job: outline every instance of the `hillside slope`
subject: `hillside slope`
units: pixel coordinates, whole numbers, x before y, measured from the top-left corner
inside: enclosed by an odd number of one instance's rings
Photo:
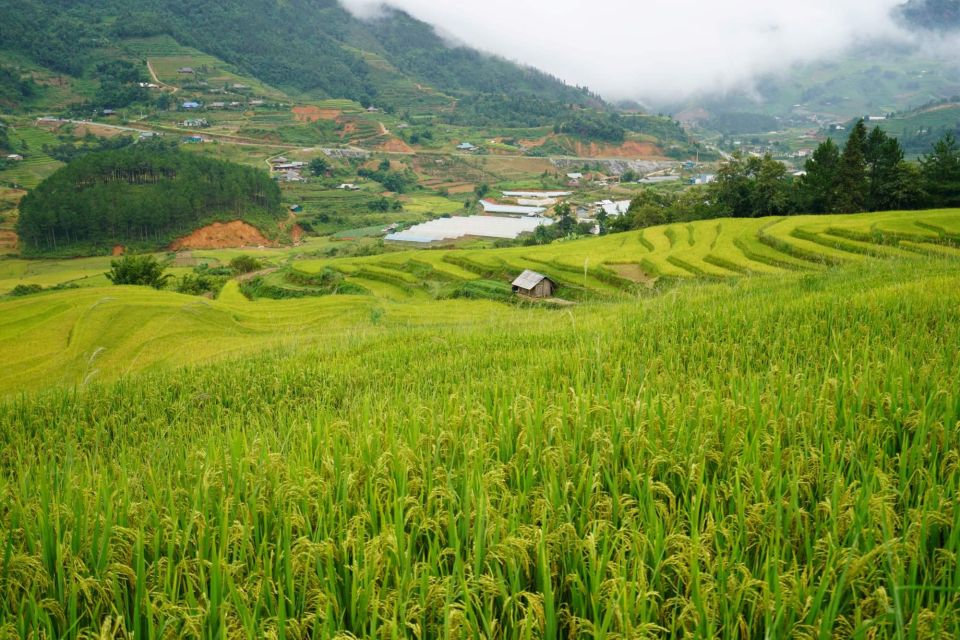
[[[597,101],[585,91],[569,86],[543,73],[463,47],[448,47],[430,27],[401,12],[391,11],[373,22],[357,20],[335,0],[295,0],[263,3],[252,0],[224,3],[201,0],[192,2],[135,0],[131,2],[80,0],[66,8],[53,0],[0,1],[0,11],[6,18],[0,26],[0,46],[64,74],[80,75],[95,57],[94,53],[122,47],[123,39],[166,34],[185,44],[223,59],[247,74],[294,93],[356,100],[391,108],[392,92],[397,85],[429,85],[456,98],[481,93],[536,95],[547,102],[587,104]],[[435,98],[424,91],[426,101]]]
[[[548,274],[560,284],[558,295],[582,301],[587,309],[599,301],[634,303],[658,295],[647,289],[651,277],[660,277],[662,287],[721,281],[737,288],[753,281],[802,278],[813,281],[838,268],[877,270],[894,263],[960,270],[960,210],[945,211],[753,219],[729,219],[667,226],[548,246],[476,251],[414,251],[358,258],[292,261],[293,268],[282,265],[267,278],[273,286],[284,287],[283,273],[293,277],[286,286],[305,289],[310,277],[329,269],[342,273],[351,291],[366,295],[325,295],[299,300],[246,300],[233,281],[215,301],[144,289],[110,287],[46,293],[17,300],[0,300],[0,349],[7,365],[0,375],[0,389],[18,390],[39,384],[76,384],[95,371],[99,381],[160,364],[169,367],[259,351],[281,344],[328,343],[332,334],[402,327],[470,327],[476,322],[549,322],[557,312],[466,298],[505,299],[498,295],[524,268]],[[58,264],[18,282],[49,286],[106,270],[108,258]],[[452,291],[460,291],[460,299],[443,299]],[[8,280],[0,292],[10,289],[17,280]],[[59,281],[51,271],[55,268],[65,275]]]
[[[360,258],[297,261],[294,271],[310,276],[329,268],[344,273],[347,282],[369,289],[376,296],[400,301],[442,286],[465,285],[473,281],[509,282],[526,268],[544,273],[560,285],[557,296],[576,300],[615,299],[633,295],[654,280],[733,279],[748,275],[822,271],[827,268],[882,259],[927,256],[960,259],[960,210],[944,210],[844,215],[722,219],[673,224],[579,241],[495,250],[453,250],[415,251]],[[470,294],[471,285],[461,292]]]

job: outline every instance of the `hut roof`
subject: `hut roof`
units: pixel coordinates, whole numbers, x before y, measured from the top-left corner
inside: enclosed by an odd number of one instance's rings
[[[530,270],[525,270],[522,274],[513,281],[512,286],[514,286],[526,290],[531,290],[543,281],[546,280],[550,280],[547,276]]]

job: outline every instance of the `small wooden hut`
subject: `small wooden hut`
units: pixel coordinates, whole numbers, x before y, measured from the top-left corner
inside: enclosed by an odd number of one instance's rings
[[[548,298],[552,297],[557,284],[545,275],[530,270],[526,270],[512,282],[512,289],[515,294],[533,298]]]

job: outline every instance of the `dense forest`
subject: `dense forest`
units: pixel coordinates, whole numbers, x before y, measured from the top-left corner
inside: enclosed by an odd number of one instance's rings
[[[689,144],[690,138],[678,123],[667,117],[636,114],[621,114],[613,112],[574,109],[562,113],[555,119],[554,132],[558,134],[567,134],[587,140],[598,140],[618,144],[625,140],[628,132],[638,133],[651,136],[663,144]]]
[[[20,71],[12,67],[0,65],[0,109],[12,111],[24,102],[34,96],[36,92],[36,85],[29,77],[25,77]]]
[[[488,118],[542,116],[542,105],[521,97],[534,96],[554,109],[563,104],[600,105],[599,99],[585,90],[569,86],[545,73],[463,47],[449,47],[429,26],[399,11],[387,10],[383,17],[368,22],[356,19],[335,0],[291,0],[281,3],[263,3],[252,0],[221,3],[204,0],[101,0],[79,0],[65,4],[57,0],[0,0],[0,47],[13,50],[54,71],[79,76],[90,67],[94,50],[115,45],[124,38],[167,34],[184,44],[220,57],[242,71],[281,88],[391,107],[385,85],[410,77],[462,99],[478,93],[494,93],[522,98],[493,109],[479,108]],[[367,51],[387,59],[395,71],[375,73],[360,51]]]
[[[60,169],[26,196],[21,202],[17,230],[25,253],[80,252],[102,250],[117,244],[160,247],[177,235],[187,233],[215,219],[245,219],[255,223],[282,217],[279,187],[264,171],[186,153],[167,143],[152,141],[116,150],[86,154]]]

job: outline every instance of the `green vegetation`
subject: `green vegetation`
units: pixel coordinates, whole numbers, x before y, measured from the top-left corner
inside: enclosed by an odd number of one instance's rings
[[[779,120],[771,116],[747,112],[722,112],[711,118],[704,126],[725,135],[738,135],[752,133],[761,133],[778,130],[780,126]]]
[[[934,101],[917,108],[902,113],[894,114],[876,124],[888,134],[898,139],[907,155],[914,157],[928,153],[931,147],[947,133],[952,133],[955,137],[960,136],[960,98],[953,98]],[[835,139],[841,132],[828,132]]]
[[[279,187],[263,171],[180,152],[174,147],[156,141],[118,150],[86,154],[55,173],[21,200],[17,230],[25,251],[32,253],[102,251],[116,245],[165,246],[175,235],[187,233],[209,221],[223,217],[256,221],[277,219],[281,216]]]
[[[463,47],[450,48],[429,26],[401,12],[391,12],[388,20],[359,21],[334,0],[265,4],[250,0],[228,5],[211,2],[82,1],[66,9],[51,0],[25,0],[21,3],[1,2],[0,11],[11,18],[0,25],[0,39],[6,48],[52,70],[78,77],[90,69],[106,47],[122,51],[126,43],[169,37],[177,44],[192,47],[225,61],[237,70],[293,94],[356,100],[365,107],[374,103],[392,112],[410,109],[435,112],[459,98],[485,94],[537,97],[537,101],[522,98],[503,109],[485,110],[500,122],[539,114],[542,102],[552,103],[551,110],[569,104],[600,105],[598,98],[543,73]],[[101,86],[101,98],[111,97],[110,104],[123,105],[118,87],[112,80]],[[127,84],[122,89],[134,91],[135,85]],[[144,96],[124,96],[138,100]],[[430,85],[429,91],[417,85]]]
[[[629,213],[612,224],[614,230],[643,228],[665,223],[727,216],[750,217],[804,213],[850,213],[896,209],[907,210],[931,207],[954,207],[960,204],[960,147],[951,134],[946,134],[917,165],[906,161],[898,141],[879,128],[869,131],[862,121],[858,121],[842,149],[829,138],[819,146],[805,164],[805,171],[798,179],[790,175],[785,165],[769,156],[746,156],[738,151],[720,166],[715,181],[705,188],[695,188],[679,194],[645,190],[634,198]]]
[[[794,271],[819,272],[831,266],[864,262],[877,258],[921,256],[960,257],[960,233],[957,210],[901,212],[856,215],[795,216],[752,219],[716,219],[684,222],[581,240],[562,240],[549,244],[498,249],[461,249],[394,252],[383,254],[296,260],[292,268],[310,276],[330,267],[346,275],[346,282],[360,285],[374,295],[398,300],[403,296],[437,297],[448,286],[479,279],[509,282],[526,268],[546,274],[559,284],[558,297],[576,300],[615,300],[633,297],[659,279],[664,285],[678,279],[719,278],[733,279],[752,274],[781,274]],[[368,286],[370,277],[389,284],[389,289]]]
[[[239,255],[230,260],[229,266],[235,274],[247,274],[263,269],[263,264],[260,260],[248,255]]]
[[[21,107],[36,94],[36,85],[31,78],[25,76],[16,68],[0,65],[0,108],[7,110],[15,110]],[[0,135],[0,149],[6,148],[1,133]]]
[[[252,303],[239,300],[191,302],[179,295],[142,289],[63,292],[2,302],[5,389],[35,381],[81,381],[78,391],[42,393],[0,403],[4,554],[3,631],[16,636],[110,635],[216,637],[424,637],[695,637],[792,636],[950,637],[960,625],[960,574],[952,558],[960,552],[957,451],[960,407],[956,386],[960,269],[957,262],[923,258],[726,284],[690,284],[665,297],[558,312],[471,301],[394,303],[354,297]],[[159,362],[172,365],[281,344],[280,350],[187,370],[159,370],[102,386],[96,380]],[[70,344],[49,362],[35,359],[65,341],[72,323]]]
[[[133,285],[148,286],[158,289],[164,288],[171,276],[164,273],[163,267],[153,256],[146,255],[142,256],[126,256],[122,259],[111,262],[111,270],[106,275],[107,279],[115,285]]]

